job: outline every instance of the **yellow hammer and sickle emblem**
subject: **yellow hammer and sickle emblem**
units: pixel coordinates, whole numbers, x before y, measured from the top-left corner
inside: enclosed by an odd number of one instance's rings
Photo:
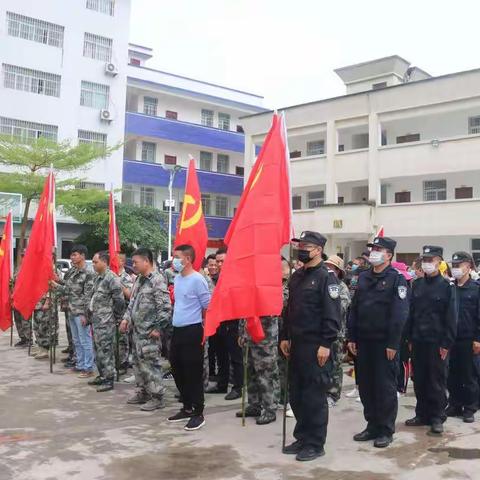
[[[180,228],[179,233],[181,233],[183,229],[189,228],[193,226],[199,222],[202,216],[202,205],[199,201],[199,205],[196,211],[190,218],[186,219],[186,212],[189,205],[193,205],[193,206],[197,203],[194,198],[190,194],[186,194],[184,198],[184,202],[182,210],[182,214]]]
[[[256,174],[251,185],[250,190],[250,192],[258,181],[262,173],[263,169],[263,164],[262,164]]]

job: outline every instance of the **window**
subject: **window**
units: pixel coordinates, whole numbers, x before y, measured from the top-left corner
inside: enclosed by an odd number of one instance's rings
[[[216,207],[216,216],[220,216],[224,217],[228,216],[228,198],[223,196],[217,196],[215,201]]]
[[[309,209],[321,207],[325,202],[325,196],[324,191],[314,191],[312,192],[308,192],[307,196],[308,200],[308,207]]]
[[[214,113],[212,110],[202,109],[201,112],[201,124],[205,126],[212,127],[213,127]]]
[[[4,135],[14,137],[27,143],[35,140],[39,138],[45,138],[52,141],[57,141],[58,127],[56,126],[25,121],[4,117],[0,117],[0,135]]]
[[[212,170],[212,162],[213,154],[210,152],[201,151],[200,154],[200,168],[201,170],[210,171]]]
[[[457,187],[459,188],[455,188],[455,199],[468,199],[473,198],[473,187]]]
[[[176,165],[177,163],[177,157],[172,155],[164,155],[164,164],[169,165]]]
[[[8,35],[21,38],[56,47],[63,48],[64,34],[64,27],[41,20],[25,16],[10,12],[7,12],[7,23]]]
[[[152,116],[157,116],[157,111],[158,99],[153,97],[145,96],[144,99],[144,114]]]
[[[372,84],[372,89],[375,90],[381,89],[387,87],[387,82],[380,82],[378,83]]]
[[[218,113],[218,128],[224,130],[230,130],[230,115],[228,114],[222,113]]]
[[[211,215],[211,196],[208,194],[202,194],[201,196],[202,208],[204,215]]]
[[[471,240],[471,247],[472,255],[474,259],[476,265],[478,266],[480,262],[480,239],[476,238]]]
[[[229,156],[224,154],[218,154],[217,157],[217,172],[224,173],[229,173]]]
[[[244,133],[244,129],[243,126],[239,125],[237,125],[236,128],[236,132],[239,133]]]
[[[299,195],[296,195],[292,196],[292,209],[295,210],[300,210],[302,207],[302,197]]]
[[[84,106],[100,109],[104,109],[108,108],[109,102],[109,86],[94,83],[86,81],[81,81],[81,95],[80,104]]]
[[[89,33],[85,33],[84,37],[84,41],[83,56],[86,57],[106,62],[110,62],[112,54],[112,39],[97,35]]]
[[[381,187],[381,201],[380,199],[381,204],[387,204],[387,200],[388,186],[384,184],[382,184]]]
[[[141,65],[141,61],[138,59],[134,58],[130,58],[129,63],[131,64],[129,65],[139,66]]]
[[[425,181],[423,187],[424,192],[423,197],[423,201],[439,201],[446,200],[446,180],[436,180],[434,181]]]
[[[289,153],[289,155],[290,159],[299,158],[302,156],[302,152],[297,150]]]
[[[130,204],[134,204],[135,197],[133,187],[130,185],[125,184],[122,189],[122,203]]]
[[[3,83],[4,87],[43,95],[59,97],[60,95],[60,90],[61,76],[49,73],[25,68],[7,64],[2,64],[3,76],[4,81]]]
[[[469,117],[468,122],[468,133],[471,134],[480,134],[480,116],[472,116],[474,117]]]
[[[155,205],[155,193],[154,188],[141,186],[140,189],[140,205],[143,206],[154,207]]]
[[[420,141],[420,134],[418,133],[414,134],[407,134],[402,136],[398,136],[396,139],[396,143],[398,144],[412,142]]]
[[[360,134],[356,134],[352,135],[352,149],[357,149],[368,148],[369,146],[369,134],[367,133],[362,133]]]
[[[339,204],[343,204],[345,203],[345,199],[344,196],[338,196],[337,199],[337,203]]]
[[[236,166],[235,169],[235,174],[240,176],[244,176],[244,167],[242,167]]]
[[[407,191],[402,191],[404,192],[395,192],[395,203],[407,203],[411,202],[411,192]]]
[[[156,155],[156,144],[151,142],[142,142],[142,146],[141,161],[145,162],[154,163],[155,163]]]
[[[165,117],[169,119],[176,120],[178,119],[178,113],[174,111],[167,110],[165,116]]]
[[[322,140],[315,140],[317,141],[313,141],[307,142],[307,156],[319,155],[323,155],[324,153],[324,141]]]
[[[90,131],[82,130],[78,130],[78,144],[92,144],[102,148],[106,150],[107,144],[107,135],[102,133]]]
[[[114,15],[115,0],[86,0],[86,8],[100,12],[112,16]]]

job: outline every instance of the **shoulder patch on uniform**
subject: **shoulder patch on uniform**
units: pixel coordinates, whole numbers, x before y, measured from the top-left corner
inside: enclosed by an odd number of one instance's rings
[[[328,285],[328,291],[329,295],[332,299],[336,299],[339,297],[340,291],[339,286],[336,284],[330,284],[332,285]]]
[[[407,296],[407,287],[405,286],[399,286],[398,289],[398,295],[400,299],[404,300]]]

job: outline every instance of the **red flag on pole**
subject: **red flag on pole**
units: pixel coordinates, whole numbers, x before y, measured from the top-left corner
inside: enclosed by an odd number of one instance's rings
[[[109,249],[110,263],[109,267],[114,273],[118,275],[120,269],[119,265],[118,254],[121,250],[118,230],[116,222],[116,217],[114,197],[112,191],[110,191],[109,202]]]
[[[378,237],[384,237],[384,228],[382,224],[378,230],[375,236],[375,238]]]
[[[194,268],[198,271],[201,267],[203,259],[204,258],[208,240],[208,233],[202,208],[201,195],[196,172],[194,159],[190,157],[190,161],[187,174],[183,204],[181,215],[177,223],[177,228],[174,247],[184,244],[191,245],[195,251],[195,257]]]
[[[221,322],[232,319],[247,318],[247,330],[254,341],[261,341],[265,336],[258,317],[280,314],[283,306],[281,261],[280,252],[282,246],[290,242],[291,234],[291,202],[289,173],[284,118],[274,114],[272,125],[245,187],[235,216],[226,235],[225,242],[228,246],[228,252],[206,316],[205,337],[213,335]]]
[[[7,216],[0,245],[0,328],[3,332],[12,326],[12,311],[10,299],[10,285],[13,274],[13,237],[12,214],[11,211]]]
[[[52,255],[54,250],[56,234],[55,215],[55,180],[52,170],[45,181],[44,187],[33,224],[28,244],[20,270],[16,280],[13,296],[14,308],[19,311],[24,318],[30,318],[36,304],[47,291],[54,272]]]

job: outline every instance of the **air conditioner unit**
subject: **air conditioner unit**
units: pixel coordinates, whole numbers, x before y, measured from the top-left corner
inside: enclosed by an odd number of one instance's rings
[[[117,66],[114,63],[108,62],[105,65],[105,73],[112,76],[116,76],[118,74],[118,70]]]
[[[110,110],[106,109],[101,109],[100,112],[100,119],[103,121],[110,122],[114,119],[114,115],[113,114]]]

